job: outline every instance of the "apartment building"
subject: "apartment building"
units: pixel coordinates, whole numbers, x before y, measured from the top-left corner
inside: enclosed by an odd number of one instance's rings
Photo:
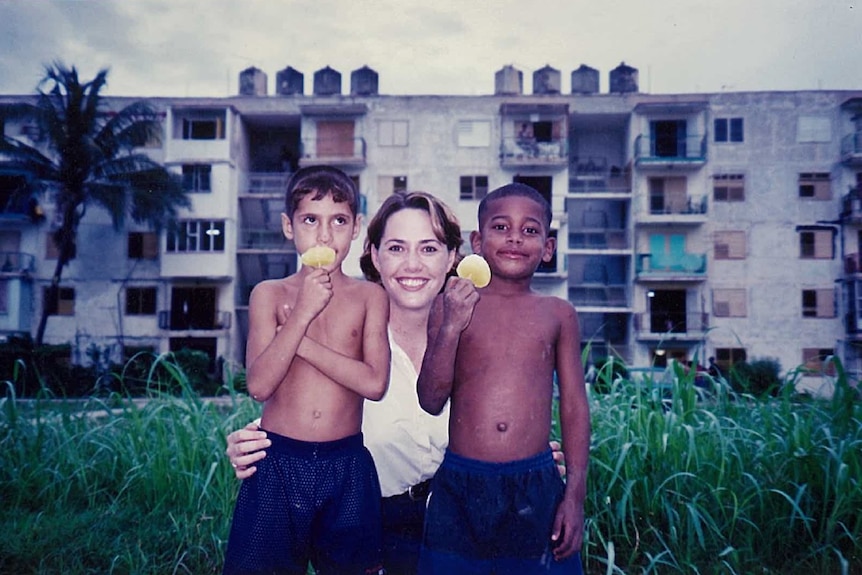
[[[622,64],[608,73],[608,91],[600,91],[600,71],[584,65],[572,71],[565,91],[560,70],[547,66],[532,73],[532,91],[525,91],[523,72],[507,65],[494,74],[494,94],[475,96],[378,94],[378,74],[367,66],[351,72],[349,91],[342,90],[342,74],[328,66],[314,73],[312,90],[305,90],[304,74],[290,67],[278,72],[272,94],[265,72],[252,67],[240,73],[238,95],[225,98],[158,98],[151,101],[164,116],[164,140],[145,151],[182,175],[194,205],[170,229],[158,234],[146,229],[114,230],[107,215],[90,209],[81,225],[78,255],[64,273],[60,300],[48,324],[46,342],[72,342],[76,361],[84,361],[92,344],[126,356],[144,349],[167,351],[191,346],[239,367],[243,362],[249,293],[257,281],[295,273],[299,258],[279,229],[286,179],[297,167],[321,164],[338,166],[354,178],[362,194],[362,213],[369,218],[387,195],[399,190],[428,190],[445,200],[460,218],[465,237],[475,228],[478,201],[491,189],[516,180],[537,188],[552,204],[557,253],[536,275],[535,289],[569,299],[579,310],[582,335],[593,359],[615,354],[634,366],[665,366],[668,361],[713,358],[724,368],[741,359],[773,357],[788,371],[803,365],[812,386],[819,386],[830,355],[840,356],[853,374],[862,373],[862,91],[728,92],[705,94],[643,94],[638,89],[638,69]],[[27,203],[9,201],[32,177],[0,167],[0,260],[0,334],[34,333],[56,258],[49,235],[55,222],[49,194],[34,192]],[[5,134],[39,143],[38,129],[24,121],[7,118],[2,124]],[[355,242],[346,270],[357,276],[361,241]],[[30,96],[0,96],[0,115],[4,107]],[[125,106],[131,99],[106,98],[110,106]],[[34,203],[45,218],[33,217]]]

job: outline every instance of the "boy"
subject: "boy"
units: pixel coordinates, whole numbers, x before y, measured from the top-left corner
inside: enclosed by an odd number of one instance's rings
[[[421,406],[434,415],[451,399],[449,447],[432,486],[420,564],[420,573],[581,573],[579,549],[583,538],[586,473],[590,436],[590,420],[581,361],[578,320],[575,310],[566,300],[534,293],[529,284],[541,261],[551,261],[556,241],[549,235],[551,208],[538,191],[521,184],[509,184],[488,194],[479,205],[479,230],[471,234],[472,250],[486,258],[492,272],[490,284],[478,290],[467,280],[452,277],[431,310],[428,329],[428,344],[417,386]],[[559,382],[561,429],[566,462],[565,486],[554,464],[548,445],[555,371]]]
[[[249,331],[247,349],[247,388],[255,399],[264,403],[261,426],[272,441],[267,457],[258,463],[258,472],[243,483],[238,497],[225,559],[224,574],[277,573],[305,574],[309,560],[322,573],[380,574],[380,490],[375,467],[360,435],[363,399],[379,400],[387,389],[390,358],[387,334],[388,300],[381,286],[346,276],[340,267],[360,229],[355,186],[342,171],[329,167],[311,167],[298,170],[287,185],[286,209],[282,216],[283,232],[301,254],[315,246],[328,246],[336,252],[334,263],[315,269],[304,266],[294,275],[281,279],[263,281],[252,290],[249,308]]]

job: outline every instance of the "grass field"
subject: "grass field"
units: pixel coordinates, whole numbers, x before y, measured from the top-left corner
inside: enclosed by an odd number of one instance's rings
[[[586,573],[861,574],[862,568],[862,406],[841,375],[832,400],[816,400],[789,393],[765,400],[736,395],[719,385],[709,397],[699,397],[693,383],[681,373],[670,389],[620,379],[607,394],[591,395],[593,432],[583,555]],[[224,454],[225,435],[259,415],[259,406],[243,395],[230,395],[215,403],[187,392],[179,398],[153,393],[148,401],[105,400],[20,402],[8,394],[0,408],[0,573],[219,574],[238,483]]]

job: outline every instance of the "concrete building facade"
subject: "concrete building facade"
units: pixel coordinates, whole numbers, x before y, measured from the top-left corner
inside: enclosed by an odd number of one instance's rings
[[[492,76],[496,93],[482,96],[380,95],[377,73],[366,66],[350,74],[351,87],[341,90],[341,73],[327,66],[315,73],[312,94],[303,94],[303,73],[289,67],[278,73],[278,86],[268,94],[266,73],[253,67],[242,72],[235,98],[151,98],[164,117],[164,138],[145,151],[182,175],[194,206],[163,233],[131,228],[115,231],[107,215],[90,209],[81,224],[78,255],[65,271],[57,314],[49,319],[46,342],[73,344],[77,361],[85,361],[87,347],[102,346],[119,358],[144,349],[160,352],[191,346],[239,367],[243,363],[249,291],[260,280],[295,273],[299,259],[279,228],[287,176],[301,165],[334,164],[355,178],[362,195],[363,216],[370,217],[389,194],[399,190],[425,190],[445,199],[459,217],[466,237],[475,226],[478,201],[491,189],[516,180],[533,186],[551,202],[558,248],[553,261],[536,274],[535,289],[569,299],[579,310],[582,337],[592,360],[616,354],[632,366],[665,366],[668,361],[713,358],[724,368],[741,359],[776,358],[785,371],[802,367],[813,382],[831,368],[827,358],[837,354],[852,374],[862,372],[862,91],[728,92],[709,94],[644,94],[637,89],[637,69],[623,64],[609,73],[610,92],[599,92],[598,71],[583,65],[571,73],[571,93],[563,90],[561,72],[547,65],[533,74],[534,90],[525,91],[522,72],[508,65]],[[34,333],[56,259],[49,236],[55,222],[49,193],[33,195],[45,218],[31,218],[32,206],[10,201],[30,177],[0,166],[0,193],[6,205],[0,217],[0,257],[7,261],[0,276],[0,334]],[[31,124],[9,117],[1,123],[5,134],[39,144],[41,136]],[[361,241],[355,242],[346,270],[357,276]],[[29,96],[0,96],[0,115],[4,107]],[[108,97],[108,106],[121,107],[133,100]]]

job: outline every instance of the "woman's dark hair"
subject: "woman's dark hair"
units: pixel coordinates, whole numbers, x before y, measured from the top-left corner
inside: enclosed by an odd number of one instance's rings
[[[379,271],[374,266],[371,255],[372,247],[379,249],[386,225],[391,215],[405,209],[418,209],[429,213],[432,228],[436,237],[451,251],[455,251],[456,257],[449,275],[451,275],[461,258],[459,251],[463,241],[459,222],[457,218],[447,205],[432,195],[424,192],[396,192],[386,199],[369,223],[363,252],[360,258],[360,265],[366,279],[377,283],[381,282]]]

